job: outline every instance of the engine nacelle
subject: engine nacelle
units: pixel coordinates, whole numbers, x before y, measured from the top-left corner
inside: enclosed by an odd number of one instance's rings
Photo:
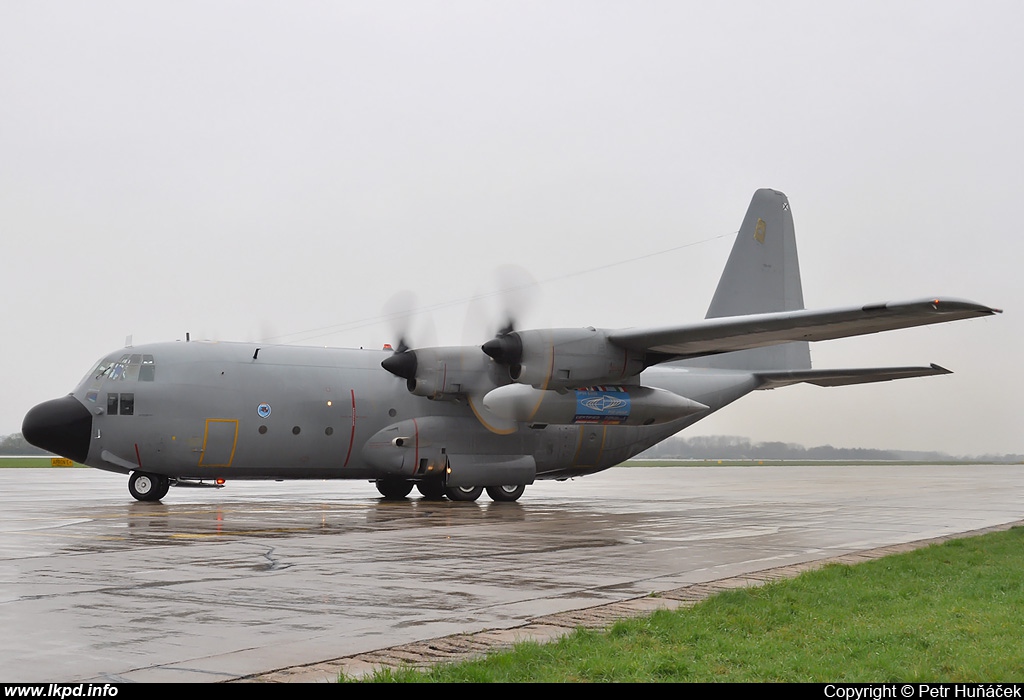
[[[484,396],[483,403],[488,410],[499,416],[521,422],[540,424],[563,425],[594,423],[620,425],[650,425],[668,422],[709,409],[706,405],[661,389],[638,386],[615,387],[603,386],[564,391],[542,390],[518,383],[494,389]]]
[[[598,384],[610,384],[626,382],[640,374],[645,365],[643,353],[622,348],[608,341],[606,332],[592,328],[516,331],[500,336],[485,343],[482,349],[496,361],[508,367],[508,375],[514,382],[531,385],[540,389],[570,388]]]
[[[495,386],[495,369],[493,363],[476,347],[455,346],[407,350],[393,355],[382,362],[383,367],[394,374],[407,380],[407,388],[413,394],[435,400],[454,400],[471,393],[478,388]]]

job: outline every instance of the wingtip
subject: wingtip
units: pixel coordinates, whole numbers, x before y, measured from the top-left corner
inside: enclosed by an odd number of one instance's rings
[[[1004,313],[1002,309],[992,307],[972,301],[960,298],[950,297],[933,297],[924,302],[931,305],[935,310],[948,311],[971,311],[983,315],[991,315]]]
[[[933,370],[938,374],[953,374],[952,370],[950,370],[934,363],[929,364]]]

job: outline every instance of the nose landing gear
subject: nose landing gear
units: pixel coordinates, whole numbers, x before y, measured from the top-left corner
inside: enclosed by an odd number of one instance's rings
[[[134,498],[140,501],[158,501],[166,495],[170,486],[170,479],[164,475],[153,474],[135,470],[129,477],[128,486],[129,491]]]

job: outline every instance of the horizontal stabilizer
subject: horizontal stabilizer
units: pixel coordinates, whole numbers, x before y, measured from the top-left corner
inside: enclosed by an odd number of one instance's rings
[[[824,387],[831,387],[896,380],[907,378],[951,374],[952,371],[931,363],[930,367],[898,367],[851,369],[772,371],[758,372],[757,375],[763,382],[759,389],[773,389],[800,383],[808,383]]]

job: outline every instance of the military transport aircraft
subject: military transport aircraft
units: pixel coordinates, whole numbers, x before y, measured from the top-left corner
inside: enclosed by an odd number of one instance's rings
[[[37,405],[24,417],[23,434],[30,443],[89,466],[129,475],[128,490],[139,501],[163,499],[171,486],[218,486],[228,479],[337,478],[371,480],[386,499],[404,499],[414,487],[427,499],[476,500],[485,490],[494,501],[516,501],[536,479],[565,479],[601,471],[626,460],[754,390],[806,382],[822,386],[837,386],[949,373],[939,366],[811,370],[808,341],[818,341],[995,314],[1001,310],[962,300],[943,298],[863,305],[819,311],[804,310],[792,215],[786,195],[764,188],[755,192],[704,321],[655,328],[503,330],[482,345],[366,350],[218,342],[173,342],[126,348],[102,358],[70,395]]]

